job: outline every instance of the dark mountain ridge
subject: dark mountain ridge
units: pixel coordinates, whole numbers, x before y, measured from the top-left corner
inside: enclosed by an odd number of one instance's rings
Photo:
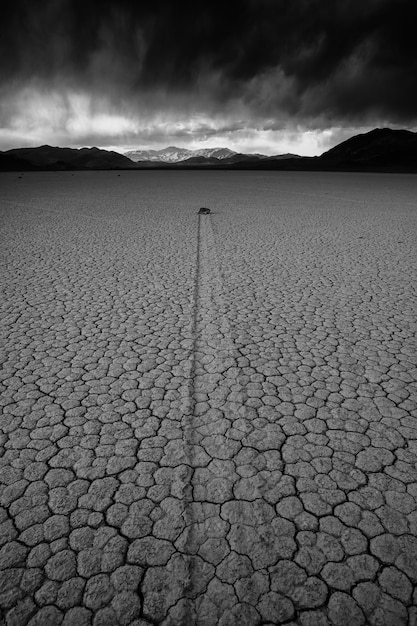
[[[121,169],[134,168],[135,166],[131,160],[116,152],[104,150],[95,147],[78,149],[54,147],[46,145],[34,148],[22,148],[14,149],[3,152],[0,156],[4,157],[17,159],[28,164],[28,168],[19,167],[18,169],[61,170],[92,169]]]
[[[357,164],[363,167],[391,165],[407,165],[411,166],[417,164],[417,133],[406,130],[394,130],[387,128],[373,130],[367,133],[355,136],[345,141],[326,152],[319,158],[326,163],[330,161],[334,164]]]

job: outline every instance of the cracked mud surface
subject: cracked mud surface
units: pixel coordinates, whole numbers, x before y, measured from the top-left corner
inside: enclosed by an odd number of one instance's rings
[[[3,276],[0,447],[0,616],[7,626],[188,626],[296,624],[302,626],[417,625],[417,406],[416,283],[417,181],[414,176],[302,173],[109,172],[109,173],[1,174]],[[214,213],[197,217],[199,206],[209,206]]]

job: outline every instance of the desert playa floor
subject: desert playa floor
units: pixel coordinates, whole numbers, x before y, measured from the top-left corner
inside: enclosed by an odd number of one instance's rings
[[[8,626],[142,626],[149,625],[246,626],[288,624],[304,626],[417,625],[417,306],[417,177],[408,175],[224,172],[79,172],[0,174],[0,201],[2,220],[2,298],[0,592],[3,622]],[[196,215],[200,206],[211,207],[211,215]]]

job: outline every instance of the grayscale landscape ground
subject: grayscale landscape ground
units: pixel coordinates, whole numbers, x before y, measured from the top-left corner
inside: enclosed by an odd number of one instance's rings
[[[415,626],[417,622],[417,305],[417,178],[413,175],[239,172],[140,172],[11,173],[0,175],[2,231],[2,297],[0,595],[3,622],[8,626],[217,626],[296,625],[303,626]],[[197,216],[200,206],[211,207],[212,214]]]

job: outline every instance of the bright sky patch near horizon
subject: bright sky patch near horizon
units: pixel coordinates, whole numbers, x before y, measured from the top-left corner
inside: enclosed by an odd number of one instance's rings
[[[2,7],[3,32],[0,43],[0,150],[45,144],[74,147],[94,146],[121,151],[146,148],[157,149],[172,145],[193,149],[220,146],[247,153],[280,154],[289,152],[304,155],[317,155],[355,134],[380,127],[417,129],[417,43],[413,18],[414,0],[262,0],[237,0],[201,2],[158,0],[16,0]]]

